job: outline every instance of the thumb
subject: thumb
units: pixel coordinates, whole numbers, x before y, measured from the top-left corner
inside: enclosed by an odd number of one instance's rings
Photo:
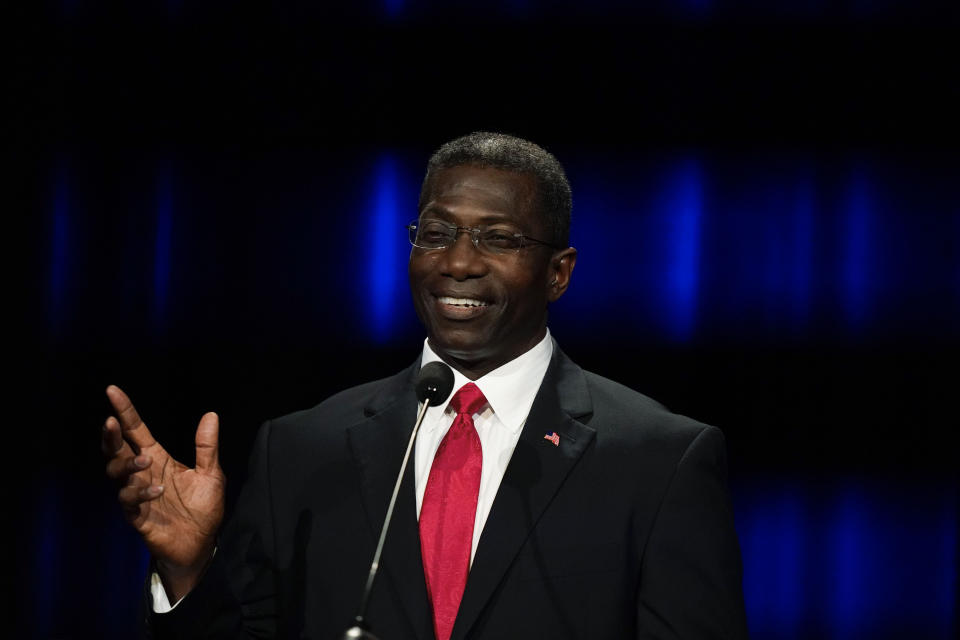
[[[202,417],[198,425],[195,437],[196,455],[196,466],[199,471],[214,471],[218,466],[218,443],[219,419],[216,413],[209,412]]]

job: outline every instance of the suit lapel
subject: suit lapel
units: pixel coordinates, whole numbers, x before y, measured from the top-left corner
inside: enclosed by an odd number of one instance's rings
[[[582,370],[570,361],[554,342],[554,355],[526,422],[493,504],[479,543],[452,634],[454,640],[464,638],[477,619],[542,514],[595,435],[595,431],[578,420],[592,413],[592,407]],[[557,446],[543,437],[552,430],[561,437]]]
[[[374,536],[379,535],[416,416],[417,405],[413,386],[418,364],[387,380],[364,410],[367,419],[347,429],[352,451],[361,471],[364,507]],[[417,637],[425,640],[433,637],[431,611],[428,603],[423,573],[416,510],[412,454],[404,474],[381,559],[381,568],[375,581],[389,580],[408,617]],[[373,594],[387,586],[374,584]],[[378,634],[388,633],[385,629],[373,629]]]

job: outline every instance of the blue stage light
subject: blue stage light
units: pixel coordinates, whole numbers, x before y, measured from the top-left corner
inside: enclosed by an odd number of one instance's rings
[[[696,329],[700,275],[701,234],[703,213],[702,177],[698,160],[694,157],[680,158],[672,164],[661,202],[663,206],[653,214],[662,218],[665,246],[661,268],[664,286],[661,292],[662,307],[666,333],[676,342],[686,342],[692,338]]]
[[[813,180],[804,168],[800,168],[793,188],[787,192],[786,212],[786,247],[789,263],[784,284],[788,290],[789,306],[787,312],[790,325],[795,333],[799,333],[806,329],[812,309],[814,259],[816,248],[814,240],[814,223],[816,206]],[[770,291],[771,295],[776,296],[778,291]]]
[[[392,154],[384,152],[376,161],[372,191],[373,197],[369,220],[372,244],[368,251],[357,248],[343,247],[345,251],[356,251],[356,255],[366,260],[369,299],[366,304],[370,337],[377,343],[385,343],[400,329],[398,319],[403,315],[398,313],[399,305],[404,304],[402,297],[406,292],[404,262],[401,252],[404,235],[403,225],[410,220],[404,220],[403,212],[414,208],[400,207],[401,193],[398,159]]]
[[[848,327],[854,333],[870,322],[874,288],[882,287],[883,274],[878,272],[873,259],[873,250],[878,241],[875,232],[875,215],[870,183],[864,168],[858,167],[854,171],[847,186],[845,209],[841,216],[843,247],[841,270],[842,295],[842,306]]]

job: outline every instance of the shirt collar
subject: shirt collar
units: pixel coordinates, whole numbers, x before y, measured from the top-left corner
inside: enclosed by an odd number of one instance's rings
[[[544,338],[533,347],[513,360],[473,381],[481,390],[493,411],[506,428],[512,432],[518,432],[523,426],[549,365],[553,350],[553,342],[548,328]],[[421,360],[421,367],[432,361],[442,361],[425,340]],[[450,398],[445,403],[428,409],[429,422],[434,425],[449,404]],[[457,370],[452,368],[454,376],[453,394],[470,380]]]

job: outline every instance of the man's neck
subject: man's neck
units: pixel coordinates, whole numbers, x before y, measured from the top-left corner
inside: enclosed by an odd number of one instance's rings
[[[474,381],[482,377],[528,352],[542,341],[548,332],[545,327],[525,348],[507,356],[495,359],[477,360],[469,360],[455,357],[438,348],[428,339],[429,346],[441,360],[463,375],[469,380]]]

